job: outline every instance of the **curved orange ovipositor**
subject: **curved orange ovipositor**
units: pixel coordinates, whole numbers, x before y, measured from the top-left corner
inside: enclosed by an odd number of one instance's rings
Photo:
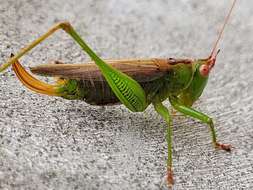
[[[20,61],[17,61],[11,65],[15,73],[19,79],[26,87],[35,92],[52,96],[59,96],[61,95],[57,92],[58,86],[56,85],[51,85],[43,82],[35,78],[26,71],[19,62]]]

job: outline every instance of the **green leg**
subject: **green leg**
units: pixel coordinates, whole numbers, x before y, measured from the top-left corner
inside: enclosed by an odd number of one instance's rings
[[[179,103],[176,98],[172,97],[170,97],[170,101],[173,107],[180,112],[188,116],[190,116],[194,118],[198,119],[203,122],[209,125],[211,131],[212,139],[213,144],[215,148],[217,148],[222,149],[227,151],[231,151],[232,146],[228,144],[222,144],[217,142],[216,132],[215,131],[213,121],[210,117],[189,107],[187,107]]]
[[[157,99],[153,102],[154,107],[158,114],[162,116],[162,117],[166,122],[168,126],[167,128],[166,135],[166,139],[168,146],[168,151],[167,168],[167,179],[168,185],[173,185],[174,183],[173,177],[172,164],[172,126],[171,128],[172,120],[170,114],[168,110],[161,102],[159,98],[155,98]]]
[[[144,91],[138,82],[137,82],[125,74],[115,69],[111,66],[107,64],[99,57],[96,54],[81,38],[73,28],[68,22],[62,22],[57,24],[50,29],[43,35],[24,48],[6,63],[0,66],[0,72],[6,69],[6,68],[14,63],[21,57],[33,48],[51,35],[57,30],[61,29],[68,33],[94,61],[100,69],[103,75],[112,89],[115,94],[118,98],[126,107],[132,111],[143,111],[147,106],[146,96]]]

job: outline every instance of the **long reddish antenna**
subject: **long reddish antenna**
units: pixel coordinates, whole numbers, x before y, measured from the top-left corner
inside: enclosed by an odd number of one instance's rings
[[[225,21],[219,33],[218,38],[215,43],[212,51],[210,55],[210,59],[211,58],[215,55],[214,54],[216,51],[218,43],[220,40],[224,31],[225,27],[226,26],[231,15],[233,9],[236,3],[236,0],[234,0],[232,5],[227,16],[226,15]]]

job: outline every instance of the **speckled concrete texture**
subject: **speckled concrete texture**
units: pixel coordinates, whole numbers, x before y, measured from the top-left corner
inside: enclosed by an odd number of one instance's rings
[[[144,113],[132,113],[123,106],[103,107],[92,106],[80,101],[70,101],[58,98],[35,94],[23,87],[16,78],[12,70],[8,69],[5,73],[0,75],[0,189],[88,189],[153,189],[167,189],[165,183],[167,147],[165,139],[166,124],[155,112],[151,105]],[[0,0],[0,63],[4,62],[12,52],[16,53],[22,47],[40,35],[58,21],[68,20],[99,55],[105,58],[144,58],[151,57],[204,58],[208,56],[217,34],[232,1],[166,0],[149,1],[121,0],[74,0],[70,1],[48,0],[37,1],[33,0]],[[236,148],[230,153],[214,150],[211,144],[210,132],[207,126],[195,120],[179,116],[174,117],[173,156],[175,180],[174,190],[187,189],[253,189],[253,183],[253,71],[253,27],[252,2],[248,0],[239,0],[220,45],[221,52],[204,93],[195,107],[214,118],[219,140],[231,144]],[[59,60],[69,63],[85,62],[89,59],[71,39],[64,32],[60,31],[20,60],[25,67],[46,63],[50,60]]]

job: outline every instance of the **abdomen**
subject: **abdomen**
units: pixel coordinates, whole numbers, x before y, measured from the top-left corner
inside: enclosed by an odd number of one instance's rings
[[[80,87],[82,87],[86,94],[84,100],[86,102],[89,104],[94,105],[112,105],[121,103],[115,95],[108,84],[105,80],[97,81],[85,80],[81,80],[79,81]],[[150,94],[155,90],[157,86],[156,83],[157,83],[159,79],[156,80],[147,82],[139,82],[139,83],[142,87],[144,90],[146,95]],[[150,100],[148,100],[148,103],[150,103]]]

